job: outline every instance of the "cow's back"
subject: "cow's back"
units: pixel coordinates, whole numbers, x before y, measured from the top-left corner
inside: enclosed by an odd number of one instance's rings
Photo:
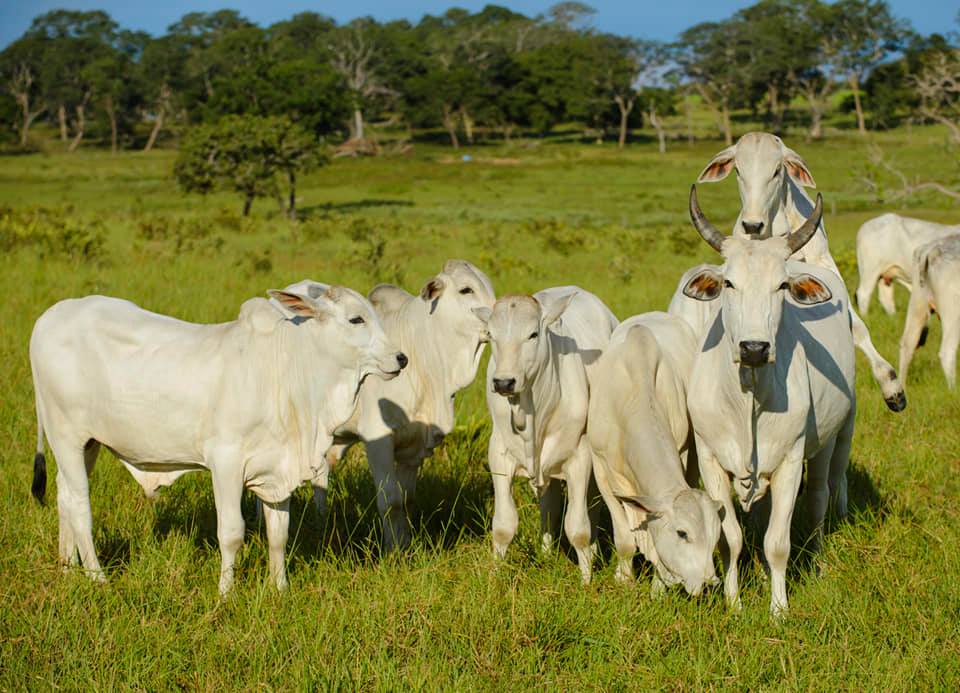
[[[577,292],[557,323],[549,329],[562,338],[558,342],[562,354],[572,354],[578,351],[580,360],[587,372],[588,381],[592,376],[593,368],[609,341],[611,335],[618,323],[616,316],[597,296],[576,286],[549,287],[533,295],[544,306],[575,291]]]

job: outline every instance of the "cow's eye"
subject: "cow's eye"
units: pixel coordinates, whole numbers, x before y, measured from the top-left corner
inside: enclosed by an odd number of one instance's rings
[[[528,338],[530,340],[536,339],[539,335],[539,333],[538,332],[534,332],[530,334]]]
[[[464,287],[459,290],[459,294],[465,295],[473,293],[473,289],[469,287]]]
[[[355,316],[351,318],[350,317],[349,322],[352,324],[356,325],[360,325],[365,324],[365,321],[363,317],[359,316]]]
[[[729,280],[725,279],[723,284],[725,288],[733,289],[734,285]]]
[[[789,288],[789,282],[785,281],[777,288],[781,291],[786,290],[790,289]]]
[[[680,539],[684,541],[688,541],[688,533],[684,530],[677,530],[677,534]]]

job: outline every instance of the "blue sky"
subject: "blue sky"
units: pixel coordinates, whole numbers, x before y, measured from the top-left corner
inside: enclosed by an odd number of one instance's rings
[[[25,32],[33,17],[52,9],[105,10],[123,27],[143,30],[156,35],[184,14],[193,11],[210,11],[226,7],[234,8],[258,24],[267,25],[304,11],[313,11],[328,15],[342,23],[358,16],[370,15],[380,20],[406,18],[415,21],[425,14],[438,14],[455,5],[476,11],[488,3],[462,0],[322,0],[311,2],[300,0],[272,0],[268,2],[245,0],[103,0],[91,2],[68,0],[0,0],[0,46],[5,46]],[[725,18],[738,9],[753,4],[753,0],[587,0],[597,11],[592,25],[603,31],[651,39],[672,40],[682,30],[699,22]],[[953,0],[888,0],[896,15],[908,19],[920,33],[944,32],[959,29],[955,19],[960,8],[960,3]],[[531,16],[542,12],[554,4],[553,0],[502,0],[499,4]]]

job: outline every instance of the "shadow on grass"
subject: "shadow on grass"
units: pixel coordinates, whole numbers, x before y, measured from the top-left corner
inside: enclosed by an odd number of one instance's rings
[[[380,207],[413,207],[415,202],[408,200],[369,198],[336,203],[325,203],[302,207],[297,210],[297,215],[302,221],[315,217],[323,217],[333,213],[352,213]]]

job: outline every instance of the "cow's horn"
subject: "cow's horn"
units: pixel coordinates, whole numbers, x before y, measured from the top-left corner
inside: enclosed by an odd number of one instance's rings
[[[718,252],[722,252],[722,245],[726,237],[714,227],[707,219],[700,208],[698,202],[696,190],[696,186],[692,184],[689,199],[689,211],[691,220],[694,226],[703,239],[713,248]]]
[[[814,209],[811,214],[801,226],[789,234],[787,238],[787,244],[791,255],[795,253],[799,250],[810,240],[817,229],[820,223],[822,215],[822,195],[818,193]]]

